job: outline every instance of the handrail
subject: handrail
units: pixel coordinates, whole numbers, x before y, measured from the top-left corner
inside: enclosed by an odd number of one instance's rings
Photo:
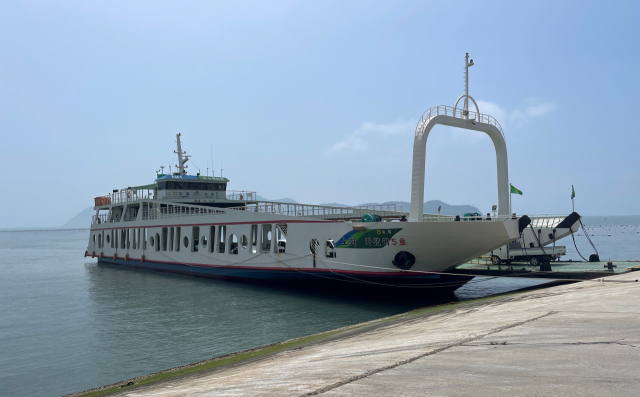
[[[230,210],[238,210],[280,215],[306,217],[320,219],[347,220],[352,220],[361,219],[365,214],[376,215],[385,218],[390,218],[401,219],[409,214],[398,210],[397,212],[398,207],[402,208],[401,205],[391,204],[385,205],[354,207],[346,207],[292,203],[288,203],[265,201],[258,201],[258,202],[237,207],[227,208]],[[379,209],[366,208],[368,207],[382,207]],[[381,208],[387,206],[387,211]]]
[[[304,217],[330,220],[357,221],[361,219],[363,215],[378,215],[382,218],[400,220],[408,218],[408,213],[403,211],[402,204],[389,204],[353,207],[346,207],[263,201],[259,201],[242,206],[227,208],[202,206],[160,201],[156,201],[130,213],[121,211],[114,214],[113,210],[106,214],[92,215],[92,224],[109,223],[124,221],[161,219],[183,217],[206,216],[225,214],[229,211],[245,211],[279,215]],[[513,219],[513,215],[487,216],[455,216],[423,213],[422,222],[482,221],[504,221]],[[567,215],[530,215],[532,227],[555,227],[565,219]],[[380,207],[380,209],[370,208],[368,207]],[[381,208],[387,206],[387,211]],[[141,211],[142,217],[138,216]]]
[[[96,197],[94,200],[96,207],[101,206],[119,203],[123,203],[131,201],[135,201],[145,199],[155,199],[155,193],[154,189],[123,189],[119,191],[111,193],[107,195]]]
[[[226,199],[229,200],[247,200],[252,201],[257,200],[257,192],[253,191],[246,191],[242,190],[238,191],[234,190],[227,190],[226,193]]]
[[[96,207],[141,200],[153,200],[159,198],[154,189],[121,189],[120,191],[93,198]],[[237,191],[233,190],[227,190],[224,197],[228,200],[235,200],[240,201],[244,200],[253,201],[257,200],[257,192],[253,191],[247,191],[241,190]],[[195,199],[198,192],[196,191]]]
[[[433,117],[440,115],[449,116],[462,119],[475,120],[481,123],[489,124],[495,126],[500,132],[504,140],[505,138],[504,133],[502,128],[498,121],[492,116],[472,111],[467,111],[467,115],[463,109],[454,109],[454,107],[444,105],[440,105],[428,109],[422,114],[416,128],[419,129],[422,125]]]

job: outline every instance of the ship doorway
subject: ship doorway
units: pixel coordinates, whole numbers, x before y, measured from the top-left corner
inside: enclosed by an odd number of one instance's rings
[[[235,234],[231,234],[229,237],[229,253],[233,255],[237,255],[238,253],[238,238]]]
[[[210,253],[214,253],[215,251],[214,246],[215,248],[215,226],[210,226],[209,235],[209,251]]]
[[[266,253],[270,252],[271,248],[272,232],[272,225],[270,224],[263,224],[261,229],[261,251],[262,253]]]
[[[218,251],[219,253],[223,253],[225,252],[226,238],[226,226],[220,226],[219,228],[218,241]]]
[[[276,234],[277,244],[276,253],[284,253],[286,252],[287,232],[287,224],[276,224]]]
[[[192,240],[191,251],[194,252],[198,252],[200,234],[200,230],[199,226],[195,226],[193,227],[192,228]]]
[[[257,248],[258,242],[258,225],[253,224],[255,225],[251,225],[250,239],[251,241],[251,251],[252,255],[257,253],[258,246]]]
[[[167,251],[168,243],[168,229],[169,228],[165,227],[163,228],[162,229],[162,251]]]

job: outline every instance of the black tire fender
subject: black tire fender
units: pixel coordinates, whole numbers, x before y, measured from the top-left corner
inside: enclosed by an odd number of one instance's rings
[[[409,270],[415,263],[415,256],[407,251],[401,251],[396,254],[392,263],[395,266],[403,270]]]

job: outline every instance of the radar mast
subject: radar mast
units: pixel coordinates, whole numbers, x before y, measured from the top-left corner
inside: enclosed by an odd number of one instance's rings
[[[177,152],[173,152],[178,154],[178,162],[179,174],[182,175],[186,174],[185,168],[189,168],[184,164],[190,159],[188,158],[192,156],[186,155],[186,151],[183,152],[181,148],[180,134],[179,132],[176,136],[177,140]]]

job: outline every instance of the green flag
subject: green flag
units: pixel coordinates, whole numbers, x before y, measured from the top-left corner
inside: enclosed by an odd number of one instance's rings
[[[572,190],[571,199],[574,199],[575,197],[575,191],[573,185],[572,186]]]
[[[514,186],[513,185],[509,185],[511,186],[511,190],[510,193],[512,194],[516,194],[523,195],[522,191],[521,191]]]

